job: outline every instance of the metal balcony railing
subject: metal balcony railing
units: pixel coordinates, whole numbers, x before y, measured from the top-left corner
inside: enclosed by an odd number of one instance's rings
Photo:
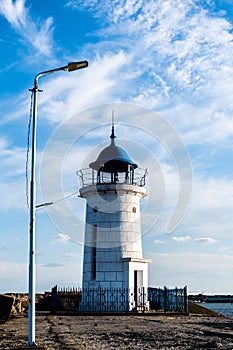
[[[110,173],[107,173],[100,170],[98,172],[90,168],[86,168],[86,169],[79,170],[78,169],[77,174],[79,178],[81,188],[82,187],[84,187],[92,185],[105,184],[127,184],[134,185],[142,187],[145,186],[146,182],[146,177],[148,173],[147,169],[145,169],[137,168],[137,170],[131,171],[128,173],[118,173],[117,176]]]

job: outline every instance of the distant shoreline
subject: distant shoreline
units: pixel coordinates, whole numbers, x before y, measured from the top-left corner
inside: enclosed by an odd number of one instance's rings
[[[188,310],[190,315],[200,315],[204,316],[221,317],[228,317],[226,316],[221,314],[207,308],[203,305],[199,305],[201,304],[195,302],[189,301],[188,304]]]

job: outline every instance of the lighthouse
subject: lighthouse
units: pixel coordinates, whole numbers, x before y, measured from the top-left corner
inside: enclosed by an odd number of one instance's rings
[[[115,306],[118,310],[120,305],[116,305],[119,300],[119,295],[114,293],[125,293],[122,311],[126,311],[137,308],[138,302],[138,289],[148,290],[148,266],[149,260],[143,258],[142,250],[141,221],[140,200],[146,196],[146,171],[139,169],[138,165],[131,159],[125,150],[116,144],[114,125],[113,124],[110,139],[110,145],[104,148],[99,154],[96,160],[92,161],[87,169],[82,169],[77,172],[81,181],[80,196],[86,200],[86,213],[82,284],[82,310],[96,311],[97,303],[100,307],[100,293],[92,294],[99,290],[105,291],[105,311],[113,311]],[[109,304],[107,299],[111,297],[111,310],[108,310]],[[89,301],[94,299],[98,300],[92,305]]]

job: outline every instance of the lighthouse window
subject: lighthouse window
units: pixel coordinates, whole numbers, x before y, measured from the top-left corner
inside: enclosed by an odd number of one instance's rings
[[[97,225],[93,225],[92,228],[92,239],[91,256],[91,274],[92,280],[95,280],[96,278],[96,253],[97,249],[96,249],[97,231]]]
[[[134,212],[132,213],[136,213],[136,207],[133,207],[132,211]]]

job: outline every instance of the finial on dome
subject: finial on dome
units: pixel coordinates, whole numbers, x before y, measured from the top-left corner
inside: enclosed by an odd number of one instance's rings
[[[112,132],[110,137],[112,141],[113,143],[114,141],[114,140],[116,137],[114,131],[114,110],[112,110]]]

